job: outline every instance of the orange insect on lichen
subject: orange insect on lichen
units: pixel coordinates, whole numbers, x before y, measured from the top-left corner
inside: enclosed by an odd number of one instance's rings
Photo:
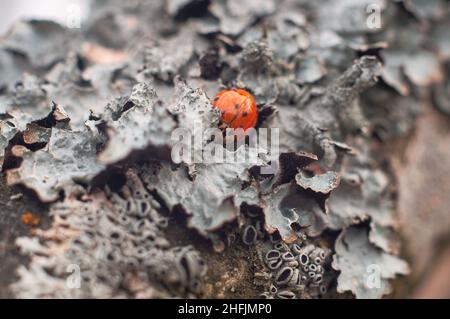
[[[245,130],[252,128],[256,125],[258,117],[258,113],[255,100],[252,94],[242,89],[233,89],[229,90],[224,90],[216,95],[213,101],[213,106],[219,108],[221,112],[221,118],[222,124],[228,127],[236,129],[241,128]]]
[[[25,212],[21,217],[21,222],[25,225],[32,226],[36,226],[38,225],[40,221],[39,218],[34,215],[34,214],[30,212]]]

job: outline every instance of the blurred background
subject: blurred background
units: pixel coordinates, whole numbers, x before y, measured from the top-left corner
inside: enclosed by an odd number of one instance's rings
[[[85,18],[89,12],[89,0],[73,0],[69,1],[51,0],[41,0],[37,1],[29,0],[3,0],[1,3],[2,9],[0,15],[0,35],[3,35],[12,25],[16,21],[22,18],[32,18],[49,19],[57,21],[63,25],[67,20],[67,17],[75,6],[80,9],[81,19]]]

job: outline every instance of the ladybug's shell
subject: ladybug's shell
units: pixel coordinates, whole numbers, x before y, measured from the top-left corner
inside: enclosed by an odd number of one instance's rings
[[[255,99],[250,93],[242,89],[233,89],[231,90],[224,90],[216,95],[213,101],[213,105],[221,110],[221,121],[228,127],[236,129],[239,128],[246,130],[255,126],[257,122],[258,114]]]

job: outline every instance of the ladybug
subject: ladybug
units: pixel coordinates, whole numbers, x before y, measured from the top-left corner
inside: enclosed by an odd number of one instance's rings
[[[252,94],[242,89],[233,89],[229,90],[223,90],[216,95],[213,101],[213,106],[219,108],[221,112],[221,121],[223,126],[236,129],[239,128],[246,130],[255,126],[257,122],[258,114],[255,100]]]

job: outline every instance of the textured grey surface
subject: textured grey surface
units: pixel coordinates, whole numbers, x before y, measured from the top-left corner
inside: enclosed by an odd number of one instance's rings
[[[0,121],[3,167],[8,185],[18,185],[17,191],[34,190],[34,198],[49,203],[51,226],[26,233],[18,221],[20,206],[4,205],[16,212],[2,219],[1,231],[15,220],[16,225],[1,238],[7,267],[1,271],[12,278],[1,285],[5,295],[20,297],[215,297],[228,296],[255,297],[299,298],[338,297],[348,291],[359,297],[383,297],[396,275],[408,273],[406,263],[399,258],[399,225],[396,213],[397,182],[389,164],[392,156],[385,150],[397,139],[408,139],[425,98],[433,90],[436,107],[446,114],[446,98],[441,96],[448,82],[448,52],[441,33],[449,18],[448,6],[443,10],[422,3],[377,1],[384,15],[381,29],[368,29],[365,20],[367,1],[247,1],[244,6],[233,0],[150,1],[131,1],[94,1],[90,16],[79,31],[45,21],[22,21],[0,41],[0,73],[5,74],[0,83]],[[210,99],[222,88],[245,88],[255,95],[259,112],[259,127],[280,129],[280,156],[263,157],[256,163],[170,163],[170,133],[176,128],[190,128],[200,121],[205,129],[218,126],[218,114],[211,107]],[[66,287],[67,265],[73,263],[82,267],[83,289],[72,291]],[[363,282],[371,263],[382,267],[382,290],[368,290]],[[274,175],[261,175],[259,169],[270,161],[279,168]],[[279,258],[265,258],[274,249],[281,252]],[[242,148],[238,152],[255,153],[253,148]],[[202,139],[202,147],[213,142]]]

